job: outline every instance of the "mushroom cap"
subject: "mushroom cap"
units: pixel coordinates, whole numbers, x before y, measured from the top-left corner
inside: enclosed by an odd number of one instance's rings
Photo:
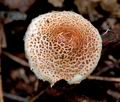
[[[76,13],[69,11],[62,11],[58,12],[56,11],[48,13],[39,16],[32,20],[31,24],[29,26],[25,35],[24,42],[25,40],[25,48],[26,56],[28,59],[30,66],[30,67],[39,79],[46,80],[53,84],[62,79],[66,80],[69,84],[73,84],[80,83],[80,81],[86,78],[95,68],[100,58],[102,47],[102,41],[99,33],[97,29],[87,20],[80,15]]]

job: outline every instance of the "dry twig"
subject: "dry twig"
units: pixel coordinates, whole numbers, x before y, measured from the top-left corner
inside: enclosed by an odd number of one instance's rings
[[[110,45],[113,46],[118,45],[116,44],[120,43],[120,30],[118,29],[113,29],[115,30],[110,30],[106,33],[102,35],[103,45],[103,49],[105,49],[105,47],[109,47]]]
[[[0,101],[0,102],[4,102],[3,98],[2,85],[2,80],[1,79],[2,79],[0,74]]]
[[[2,85],[2,81],[1,70],[1,59],[2,47],[6,47],[6,43],[5,40],[6,42],[5,37],[3,32],[3,28],[1,23],[0,25],[0,35],[1,33],[0,38],[0,102],[4,102],[3,97]]]
[[[9,53],[4,51],[3,54],[7,56],[11,59],[20,64],[24,66],[29,67],[29,64],[24,60],[20,58]]]
[[[109,81],[110,82],[119,82],[120,84],[120,77],[117,78],[113,77],[108,77],[96,76],[88,76],[87,79],[94,80]]]
[[[3,48],[6,48],[7,46],[6,38],[5,35],[4,31],[3,26],[4,25],[0,24],[0,37],[1,35],[0,40],[0,44],[1,42],[0,46]]]
[[[120,93],[117,92],[109,89],[107,92],[107,94],[111,96],[117,100],[119,100],[120,102]]]
[[[48,87],[42,91],[38,94],[32,98],[31,98],[29,102],[35,102],[36,98],[37,99],[45,92],[50,88]]]
[[[4,97],[6,97],[12,100],[15,100],[19,102],[28,102],[28,99],[27,98],[23,98],[23,97],[11,94],[7,93],[4,93]]]
[[[103,68],[96,73],[94,74],[96,75],[100,75],[105,72],[112,68],[114,68],[114,65],[110,65],[112,66],[108,66]]]

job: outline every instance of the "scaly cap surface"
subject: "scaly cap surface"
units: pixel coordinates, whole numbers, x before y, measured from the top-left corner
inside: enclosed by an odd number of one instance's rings
[[[87,20],[80,15],[73,12],[67,11],[63,11],[61,12],[52,12],[45,14],[39,16],[32,20],[31,24],[29,26],[25,35],[24,42],[25,40],[25,49],[26,55],[29,61],[30,67],[39,79],[46,80],[53,84],[58,81],[62,79],[66,80],[69,84],[73,84],[78,83],[85,78],[93,71],[97,64],[100,58],[102,47],[102,41],[99,33],[97,29]]]

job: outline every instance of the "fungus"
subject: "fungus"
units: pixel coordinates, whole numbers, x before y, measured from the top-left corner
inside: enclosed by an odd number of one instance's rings
[[[69,84],[75,84],[79,83],[89,75],[95,68],[100,58],[102,47],[102,41],[99,33],[97,29],[87,20],[80,15],[76,13],[69,11],[62,11],[58,12],[56,11],[48,13],[39,16],[34,19],[33,19],[26,32],[24,40],[25,42],[25,48],[26,56],[28,59],[30,66],[30,67],[39,79],[45,80],[49,81],[52,85],[58,81],[62,79],[66,80]]]

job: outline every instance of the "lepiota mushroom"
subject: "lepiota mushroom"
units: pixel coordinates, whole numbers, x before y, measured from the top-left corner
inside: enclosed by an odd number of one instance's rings
[[[33,19],[26,32],[24,40],[25,42],[25,48],[26,56],[28,59],[31,68],[38,78],[43,80],[48,81],[53,85],[58,81],[62,79],[66,80],[69,84],[75,84],[79,83],[84,79],[94,70],[97,65],[101,55],[102,45],[102,41],[99,33],[97,29],[87,20],[80,15],[76,13],[69,11],[56,11],[44,14],[43,14]]]

